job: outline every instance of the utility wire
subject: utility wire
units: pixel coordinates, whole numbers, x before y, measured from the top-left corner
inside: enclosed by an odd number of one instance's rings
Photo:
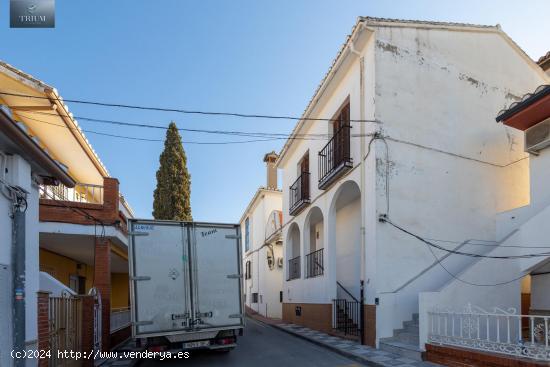
[[[22,113],[17,113],[25,118],[38,122],[48,124],[50,125],[77,131],[79,130],[87,133],[118,138],[130,140],[147,141],[152,142],[163,142],[163,139],[156,139],[136,137],[123,135],[113,134],[84,129],[71,128],[71,127],[65,125],[61,125],[38,119],[28,116]],[[246,143],[259,142],[269,141],[282,140],[286,138],[264,138],[262,139],[245,140],[235,141],[207,142],[193,141],[181,141],[185,144],[210,145],[240,144]]]
[[[404,228],[394,223],[386,216],[382,215],[379,219],[380,222],[384,222],[389,224],[399,230],[434,248],[453,254],[478,258],[498,259],[503,260],[508,260],[528,258],[539,257],[546,257],[550,256],[550,252],[536,253],[532,254],[514,255],[502,256],[484,255],[453,250],[448,249],[434,243],[420,236],[415,234]]]
[[[102,102],[76,99],[66,99],[37,96],[22,94],[18,93],[0,92],[0,95],[4,95],[34,99],[51,100],[56,100],[62,103],[67,102],[89,105],[120,108],[157,111],[168,112],[173,112],[185,114],[224,116],[247,118],[278,119],[285,120],[291,120],[326,121],[333,121],[333,118],[314,118],[279,115],[253,114],[243,113],[211,111],[191,110],[176,108],[168,108],[126,104]],[[352,122],[371,122],[376,123],[376,120],[356,120],[349,120]]]
[[[448,250],[440,247],[404,229],[390,221],[387,217],[381,216],[379,221],[387,223],[400,230],[416,238],[422,242],[426,244],[430,252],[440,267],[453,278],[460,282],[471,286],[482,287],[491,287],[504,285],[512,283],[517,281],[523,278],[526,275],[524,274],[509,280],[495,283],[484,283],[486,284],[472,282],[462,279],[448,270],[434,252],[432,246],[437,248],[449,252],[463,255],[466,253],[460,253],[456,251]],[[480,255],[472,257],[494,258],[492,259],[498,258],[499,259],[502,257],[493,257]],[[532,254],[535,256],[546,256],[550,255],[550,254],[545,255],[539,254]],[[471,255],[476,255],[474,254],[468,254]]]

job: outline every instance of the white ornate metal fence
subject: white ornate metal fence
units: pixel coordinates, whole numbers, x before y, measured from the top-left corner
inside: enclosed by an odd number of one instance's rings
[[[550,331],[549,327],[550,321],[550,315],[518,315],[515,309],[504,310],[496,307],[490,312],[476,306],[469,305],[462,311],[445,310],[439,309],[428,312],[428,343],[462,347],[483,351],[492,352],[546,361],[550,361]]]

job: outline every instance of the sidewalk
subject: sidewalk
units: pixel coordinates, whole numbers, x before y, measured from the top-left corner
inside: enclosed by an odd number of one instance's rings
[[[414,367],[431,367],[439,365],[430,362],[418,361],[395,354],[380,350],[360,344],[354,341],[344,339],[321,332],[297,325],[284,323],[280,320],[275,320],[269,319],[257,314],[249,314],[248,316],[258,321],[263,322],[288,333],[329,349],[344,356],[369,366]]]

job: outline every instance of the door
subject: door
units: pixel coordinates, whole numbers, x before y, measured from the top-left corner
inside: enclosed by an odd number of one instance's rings
[[[186,244],[188,239],[187,230],[183,223],[175,222],[167,222],[142,221],[138,222],[131,222],[131,231],[138,234],[131,237],[131,274],[133,278],[133,315],[134,319],[135,335],[157,333],[164,333],[188,328],[188,321],[190,313],[190,290],[187,286],[189,273],[189,258]]]
[[[308,199],[309,197],[309,152],[307,152],[305,156],[303,158],[300,163],[301,187],[299,200]]]
[[[333,122],[333,142],[334,160],[331,168],[337,167],[340,163],[349,158],[349,148],[350,140],[349,142],[350,124],[350,108],[348,103],[340,112],[336,118]]]
[[[238,226],[231,225],[205,224],[194,224],[192,230],[193,240],[190,244],[192,255],[192,294],[194,307],[195,323],[196,328],[222,327],[242,325],[243,312],[242,308],[241,289],[240,252],[238,238]]]

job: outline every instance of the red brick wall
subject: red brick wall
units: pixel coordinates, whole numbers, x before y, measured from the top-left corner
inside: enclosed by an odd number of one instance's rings
[[[426,359],[431,362],[451,367],[539,367],[544,366],[548,367],[549,363],[538,362],[531,360],[498,354],[483,352],[455,347],[450,347],[426,344]]]
[[[120,221],[121,229],[126,233],[126,219],[119,209],[119,184],[117,179],[105,177],[103,184],[103,204],[96,204],[73,202],[61,202],[49,199],[40,199],[39,216],[39,221],[71,223],[76,224],[92,225],[97,223],[93,217],[107,225],[113,225],[116,221]],[[92,218],[85,217],[84,213],[89,214]]]
[[[92,352],[93,348],[94,319],[93,309],[94,307],[94,300],[93,296],[81,296],[82,307],[81,332],[81,346],[82,352],[87,354]],[[82,364],[84,366],[93,366],[93,360],[84,360]]]
[[[111,283],[111,243],[110,239],[98,237],[95,244],[95,256],[94,279],[94,285],[100,292],[102,307],[102,351],[109,351],[110,330],[110,305]]]
[[[38,339],[37,344],[38,350],[46,351],[50,351],[49,334],[49,300],[50,292],[43,292],[39,291],[37,294],[37,337]],[[46,367],[50,364],[48,359],[40,359],[38,362],[39,367]]]

